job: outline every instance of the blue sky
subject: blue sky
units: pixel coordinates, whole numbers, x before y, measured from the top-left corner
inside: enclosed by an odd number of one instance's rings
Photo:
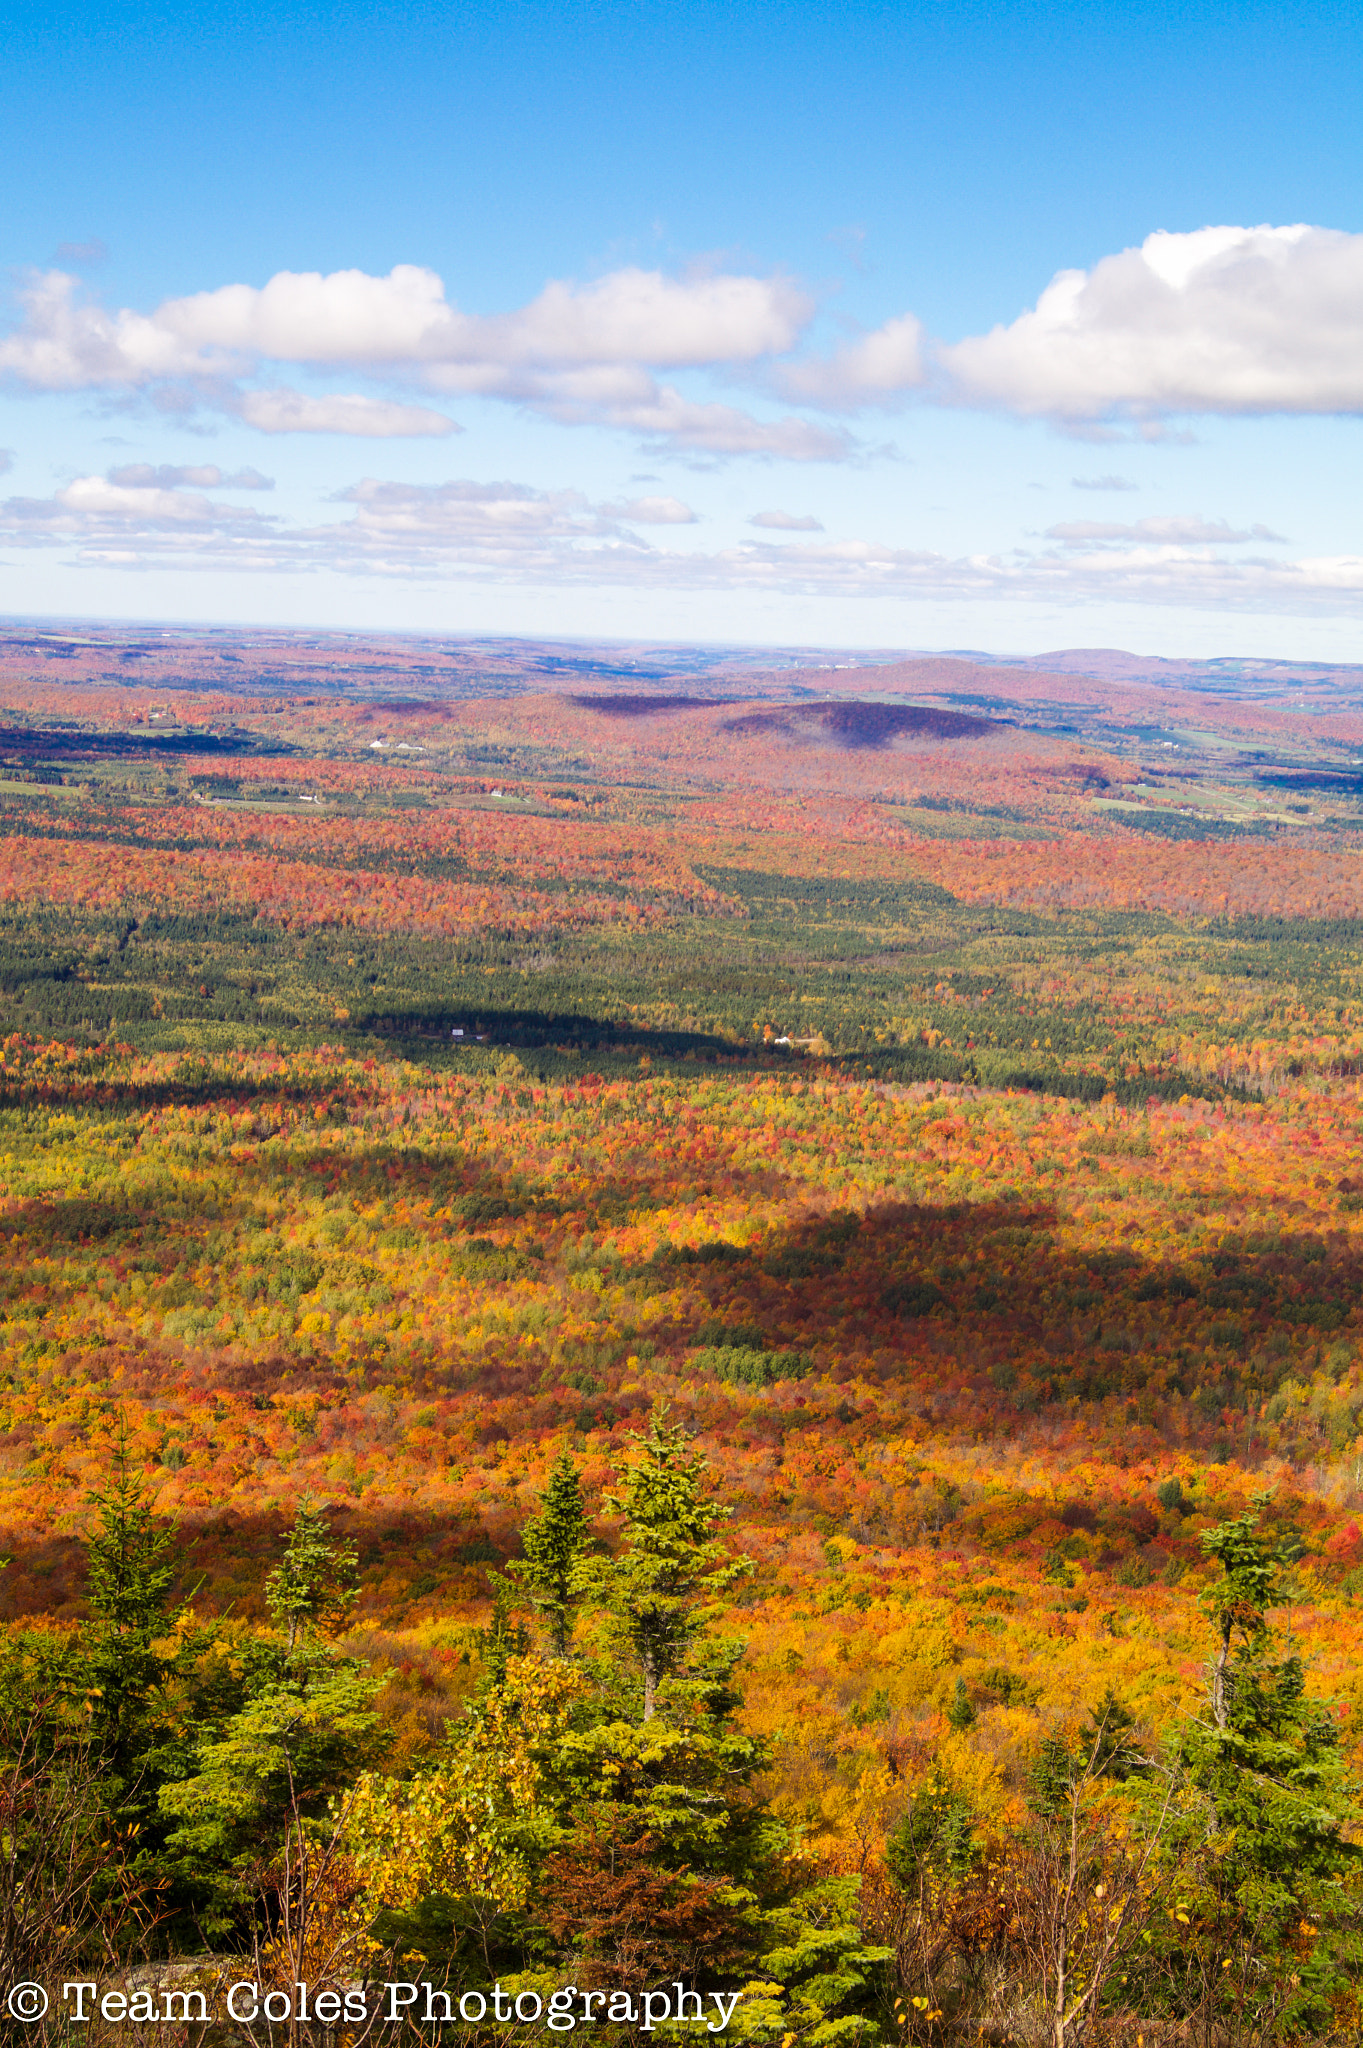
[[[1076,644],[1363,659],[1363,542],[1356,482],[1363,394],[1363,97],[1356,9],[753,5],[145,7],[0,10],[6,57],[4,306],[0,310],[0,611],[1028,651]]]

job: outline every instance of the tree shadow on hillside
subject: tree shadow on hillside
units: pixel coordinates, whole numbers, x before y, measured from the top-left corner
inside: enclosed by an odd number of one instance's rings
[[[446,1515],[336,1497],[328,1495],[329,1521],[337,1537],[356,1545],[363,1577],[372,1585],[401,1572],[385,1603],[386,1621],[432,1599],[450,1604],[486,1596],[488,1571],[496,1570],[519,1551],[515,1524],[502,1515],[490,1526],[465,1512]],[[250,1623],[266,1620],[265,1579],[278,1564],[291,1517],[279,1512],[259,1513],[231,1509],[177,1519],[178,1572],[171,1593],[172,1604],[193,1595],[197,1612],[205,1616],[231,1614]],[[74,1620],[85,1611],[86,1553],[78,1534],[51,1532],[8,1541],[12,1561],[0,1581],[0,1624],[41,1614]],[[378,1616],[372,1602],[362,1602],[356,1623],[373,1625]],[[146,1474],[150,1494],[156,1495],[156,1475]]]
[[[1213,1442],[1227,1413],[1239,1413],[1241,1435],[1286,1377],[1311,1377],[1332,1337],[1363,1314],[1363,1250],[1345,1238],[1292,1232],[1222,1237],[1217,1247],[1155,1262],[1118,1243],[1090,1247],[1065,1242],[1054,1204],[1015,1200],[947,1205],[884,1203],[860,1215],[835,1212],[752,1248],[718,1240],[676,1249],[659,1260],[670,1286],[685,1285],[692,1304],[675,1362],[684,1371],[689,1348],[733,1344],[809,1352],[815,1372],[840,1355],[882,1380],[910,1379],[922,1389],[924,1419],[944,1424],[972,1409],[1018,1418],[1120,1395],[1135,1404],[1132,1419],[1148,1410],[1150,1391],[1185,1401]],[[1353,1357],[1340,1355],[1337,1379]],[[1349,1413],[1363,1412],[1363,1390]]]
[[[1363,1249],[1305,1232],[1245,1234],[1171,1260],[1146,1260],[1120,1243],[1085,1248],[1066,1241],[1057,1209],[1047,1200],[943,1204],[881,1203],[864,1212],[830,1209],[751,1245],[720,1238],[664,1247],[649,1260],[627,1266],[608,1243],[573,1253],[575,1275],[600,1269],[639,1320],[602,1330],[592,1355],[565,1347],[549,1379],[544,1356],[490,1343],[482,1354],[372,1350],[359,1383],[328,1356],[140,1347],[80,1356],[80,1378],[137,1415],[155,1415],[173,1384],[178,1405],[145,1469],[151,1490],[195,1464],[195,1438],[222,1391],[269,1421],[270,1455],[312,1447],[346,1471],[321,1483],[338,1531],[357,1544],[374,1597],[362,1614],[386,1627],[486,1596],[488,1574],[516,1552],[513,1496],[472,1503],[452,1477],[449,1509],[404,1507],[366,1486],[421,1422],[420,1403],[440,1419],[428,1453],[432,1478],[446,1467],[452,1427],[463,1459],[495,1468],[507,1443],[592,1445],[598,1463],[664,1398],[701,1434],[782,1444],[791,1435],[838,1457],[902,1429],[905,1406],[929,1428],[975,1441],[1052,1417],[1063,1427],[1104,1415],[1134,1456],[1162,1454],[1162,1411],[1177,1403],[1179,1446],[1254,1466],[1268,1453],[1262,1420],[1312,1432],[1310,1459],[1330,1454],[1333,1432],[1358,1433],[1363,1391],[1351,1384],[1352,1343],[1335,1343],[1363,1309]],[[283,1513],[189,1506],[179,1522],[182,1594],[202,1579],[202,1608],[260,1619],[264,1578],[279,1558]],[[4,1544],[13,1561],[0,1578],[0,1622],[43,1614],[75,1619],[83,1597],[84,1552],[74,1534],[14,1532]],[[25,1422],[0,1438],[0,1451],[57,1477],[66,1441]],[[877,1384],[893,1393],[899,1421],[887,1425],[874,1394]],[[70,1447],[88,1446],[88,1425],[72,1409]],[[1305,1404],[1292,1389],[1314,1379],[1329,1398]],[[653,1356],[638,1357],[640,1326],[651,1332]],[[661,1319],[644,1312],[658,1295],[667,1301]]]

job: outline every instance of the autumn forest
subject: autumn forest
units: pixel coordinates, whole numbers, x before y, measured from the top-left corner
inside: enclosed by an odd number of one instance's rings
[[[145,2041],[198,2039],[182,1994],[244,1976],[279,1987],[432,1982],[455,2001],[443,2027],[405,2007],[347,2031],[482,2043],[555,2031],[554,1988],[600,1991],[596,2035],[728,2036],[756,2048],[1358,2042],[1363,1990],[1363,687],[1354,672],[1062,666],[468,643],[85,629],[8,634],[0,668],[0,1977],[118,1984]],[[251,2041],[341,2040],[294,2009],[245,2024]],[[645,2002],[682,1983],[706,2000],[700,2021]]]

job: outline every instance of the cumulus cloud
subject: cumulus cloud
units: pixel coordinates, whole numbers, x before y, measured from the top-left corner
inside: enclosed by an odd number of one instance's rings
[[[598,540],[615,535],[618,522],[577,491],[543,491],[511,482],[484,483],[462,480],[431,486],[366,478],[337,495],[337,502],[353,507],[352,519],[344,526],[313,533],[312,539],[333,538],[341,547],[391,547],[419,558],[432,550],[469,550],[499,557],[537,551],[543,543]]]
[[[922,323],[910,313],[887,321],[882,327],[838,348],[832,355],[781,366],[775,374],[776,386],[786,398],[834,411],[858,409],[867,405],[892,403],[925,383],[928,375]]]
[[[150,319],[126,310],[110,315],[98,303],[80,300],[78,281],[64,272],[52,271],[30,278],[18,294],[24,317],[18,327],[0,340],[0,375],[31,389],[54,391],[142,385],[155,378],[183,374],[191,367],[177,338]]]
[[[280,544],[275,521],[252,509],[229,505],[184,488],[117,482],[113,476],[79,477],[46,499],[14,497],[0,503],[0,539],[11,546],[47,547],[76,545],[78,560],[137,568],[157,563],[224,564],[241,555],[248,566],[271,567]]]
[[[755,513],[747,522],[754,527],[794,532],[821,532],[825,530],[823,524],[812,515],[796,515],[776,509]]]
[[[697,515],[693,509],[674,496],[657,496],[632,499],[607,509],[617,514],[621,519],[640,524],[670,525],[697,523]]]
[[[173,336],[186,368],[206,370],[243,358],[316,364],[430,367],[440,389],[478,391],[516,367],[562,367],[631,362],[673,369],[722,361],[747,361],[791,348],[814,308],[787,279],[719,275],[682,280],[630,267],[583,286],[552,280],[532,303],[506,315],[466,315],[447,300],[442,279],[430,269],[401,264],[381,278],[354,269],[330,274],[280,272],[260,288],[237,284],[163,303],[149,322],[158,335]],[[128,328],[129,343],[135,343],[142,329]]]
[[[486,388],[493,395],[516,400],[537,413],[564,425],[605,425],[637,433],[659,453],[670,447],[707,455],[741,455],[802,461],[837,461],[848,455],[852,446],[846,433],[793,415],[766,421],[724,402],[691,400],[638,365],[621,363],[511,375]]]
[[[1101,259],[1091,270],[1060,271],[1030,310],[1009,324],[938,350],[945,395],[956,402],[1072,421],[1165,414],[1355,413],[1363,410],[1363,236],[1301,224],[1282,227],[1209,227],[1189,233],[1155,232],[1141,245]]]
[[[157,525],[203,525],[227,520],[232,523],[257,523],[261,514],[217,504],[203,496],[183,490],[119,484],[108,477],[88,476],[79,478],[55,494],[55,503],[76,517],[125,519],[132,515],[139,522]]]
[[[118,466],[107,473],[112,484],[130,487],[173,489],[185,485],[206,489],[220,488],[263,491],[274,489],[274,480],[249,467],[227,475],[216,465],[156,465],[133,463]]]
[[[681,278],[629,267],[584,286],[553,280],[528,306],[488,317],[465,313],[447,299],[441,277],[422,266],[398,265],[385,277],[360,272],[279,273],[260,288],[236,284],[164,302],[151,313],[106,309],[60,270],[30,278],[21,292],[22,320],[0,343],[0,377],[38,391],[95,390],[172,394],[161,403],[216,406],[267,432],[332,432],[376,436],[448,434],[455,423],[426,408],[349,395],[309,397],[289,390],[253,388],[262,365],[287,364],[323,371],[349,370],[420,385],[433,395],[499,397],[568,424],[600,423],[701,452],[829,460],[847,453],[847,436],[796,418],[764,421],[729,405],[691,401],[654,372],[750,364],[793,349],[814,312],[813,302],[784,277],[710,275]]]
[[[453,317],[458,330],[440,350],[444,362],[478,368],[480,364],[582,365],[626,360],[668,370],[723,362],[749,362],[792,349],[814,312],[814,303],[787,278],[715,275],[681,281],[630,267],[582,288],[552,281],[532,304],[513,314],[482,319]]]
[[[265,433],[308,433],[346,435],[370,438],[439,437],[462,431],[454,420],[429,408],[396,403],[356,394],[304,395],[288,389],[246,391],[230,408],[247,424]]]
[[[380,574],[455,573],[462,567],[494,575],[553,576],[571,551],[583,546],[638,559],[651,551],[629,530],[642,502],[660,523],[676,524],[694,517],[679,500],[632,501],[624,505],[595,504],[579,491],[542,491],[519,483],[454,480],[434,487],[368,477],[334,495],[348,516],[332,524],[304,528],[208,497],[202,491],[159,483],[151,466],[131,465],[107,475],[80,477],[45,499],[12,498],[0,504],[0,539],[11,545],[42,547],[76,542],[82,560],[211,564],[240,563],[244,554],[255,567],[307,569],[328,566]]]
[[[627,399],[623,394],[597,401],[584,397],[579,384],[570,395],[561,379],[555,392],[546,388],[536,408],[566,424],[601,423],[632,430],[654,442],[706,454],[739,455],[799,461],[839,461],[852,451],[847,435],[792,415],[767,422],[723,403],[688,401],[670,386],[650,386]]]
[[[280,272],[260,288],[239,283],[164,302],[149,315],[127,309],[111,312],[80,294],[76,279],[57,270],[30,278],[20,294],[24,320],[0,345],[0,366],[37,389],[71,389],[103,384],[138,384],[156,376],[230,376],[259,361],[426,371],[436,389],[471,392],[497,388],[519,370],[568,369],[625,363],[668,369],[747,361],[790,350],[812,315],[813,303],[786,279],[723,275],[681,280],[636,269],[621,270],[585,287],[552,281],[530,305],[501,316],[470,316],[448,302],[440,276],[419,266],[399,265],[384,277],[353,270],[328,274]]]
[[[631,265],[587,283],[553,279],[525,306],[491,314],[464,312],[432,269],[406,264],[387,272],[280,272],[260,286],[236,283],[164,301],[149,312],[105,306],[64,269],[30,277],[21,289],[21,319],[0,341],[0,379],[34,391],[97,391],[117,400],[138,396],[168,411],[220,410],[268,432],[340,433],[368,437],[451,434],[456,423],[413,397],[499,399],[565,425],[603,425],[702,456],[742,455],[801,461],[841,461],[856,451],[848,432],[794,412],[775,420],[670,382],[684,372],[738,378],[805,411],[833,415],[893,406],[909,398],[1046,419],[1078,440],[1183,439],[1170,414],[1363,413],[1363,236],[1303,224],[1161,232],[1086,269],[1059,272],[1028,312],[988,333],[935,343],[909,310],[822,353],[802,354],[817,306],[789,277],[706,273],[677,277]],[[381,380],[388,396],[294,391],[279,381],[290,371]],[[1075,478],[1078,489],[1131,489],[1125,478]]]
[[[1135,492],[1141,488],[1138,484],[1120,475],[1109,473],[1093,477],[1072,477],[1071,482],[1072,487],[1080,490],[1100,492]]]
[[[1128,524],[1094,521],[1065,522],[1048,528],[1045,537],[1069,544],[1106,543],[1145,543],[1180,546],[1247,543],[1251,541],[1281,543],[1285,539],[1260,523],[1246,529],[1233,529],[1225,522],[1208,522],[1196,516],[1154,516]]]

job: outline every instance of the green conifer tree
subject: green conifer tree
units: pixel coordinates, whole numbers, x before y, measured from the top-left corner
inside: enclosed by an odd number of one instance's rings
[[[1186,1906],[1195,1937],[1184,1945],[1184,1969],[1194,1968],[1206,1951],[1203,2000],[1212,2023],[1231,2020],[1260,2034],[1309,2032],[1327,2025],[1331,2000],[1358,1966],[1357,1939],[1349,1930],[1357,1912],[1361,1851],[1344,1833],[1354,1818],[1353,1794],[1340,1752],[1338,1726],[1325,1703],[1307,1697],[1301,1657],[1285,1650],[1269,1614],[1287,1601],[1286,1554],[1258,1526],[1268,1496],[1259,1496],[1252,1511],[1223,1522],[1201,1536],[1202,1548],[1222,1569],[1202,1596],[1216,1639],[1209,1675],[1208,1714],[1186,1730],[1180,1758],[1197,1800],[1193,1823],[1203,1838]]]
[[[156,1646],[176,1625],[169,1603],[176,1570],[173,1526],[154,1514],[153,1505],[135,1468],[124,1422],[120,1418],[108,1483],[86,1495],[96,1517],[84,1539],[87,1559],[87,1596],[94,1620],[88,1634],[92,1731],[101,1751],[105,1771],[120,1793],[127,1796],[143,1775],[146,1753],[151,1745],[172,1660]]]
[[[283,1826],[313,1821],[361,1768],[377,1761],[390,1739],[373,1707],[385,1678],[361,1659],[341,1655],[330,1639],[340,1632],[358,1596],[358,1559],[354,1547],[331,1538],[324,1507],[301,1503],[280,1563],[266,1580],[266,1597],[277,1633],[242,1636],[233,1643],[232,1683],[197,1721],[171,1781],[162,1785],[158,1800],[169,1853],[177,1872],[195,1872],[207,1894],[198,1914],[205,1929],[222,1931],[240,1906],[242,1879]]]
[[[704,1487],[705,1461],[692,1448],[684,1427],[667,1425],[661,1409],[654,1414],[647,1435],[632,1435],[637,1454],[623,1472],[621,1490],[605,1498],[607,1510],[623,1516],[622,1547],[596,1579],[604,1604],[614,1619],[615,1631],[638,1670],[643,1690],[642,1719],[653,1718],[660,1684],[680,1672],[694,1643],[702,1636],[719,1593],[751,1569],[745,1560],[734,1560],[714,1535],[730,1511],[714,1506]]]
[[[523,1587],[532,1603],[548,1622],[555,1657],[568,1657],[575,1611],[583,1592],[581,1567],[591,1540],[576,1467],[566,1453],[556,1462],[540,1511],[522,1530],[523,1557],[508,1566],[508,1575]]]
[[[976,1708],[970,1697],[963,1677],[958,1676],[952,1696],[947,1705],[946,1716],[949,1725],[958,1732],[963,1732],[972,1727],[978,1717]]]
[[[981,1847],[974,1830],[974,1814],[968,1799],[945,1778],[939,1768],[934,1769],[927,1783],[913,1798],[886,1841],[885,1865],[905,1895],[917,1896],[929,1889],[939,1890],[966,1877],[977,1859]]]
[[[353,1545],[333,1540],[327,1525],[326,1510],[305,1499],[298,1507],[282,1561],[266,1580],[266,1601],[277,1627],[286,1633],[288,1654],[293,1655],[301,1636],[311,1632],[329,1639],[339,1633],[353,1610],[359,1591],[358,1555]]]
[[[522,1622],[516,1620],[514,1588],[505,1574],[493,1572],[488,1575],[494,1608],[486,1626],[478,1630],[476,1638],[484,1669],[478,1693],[499,1691],[506,1685],[510,1660],[525,1657],[530,1649],[529,1633]]]

